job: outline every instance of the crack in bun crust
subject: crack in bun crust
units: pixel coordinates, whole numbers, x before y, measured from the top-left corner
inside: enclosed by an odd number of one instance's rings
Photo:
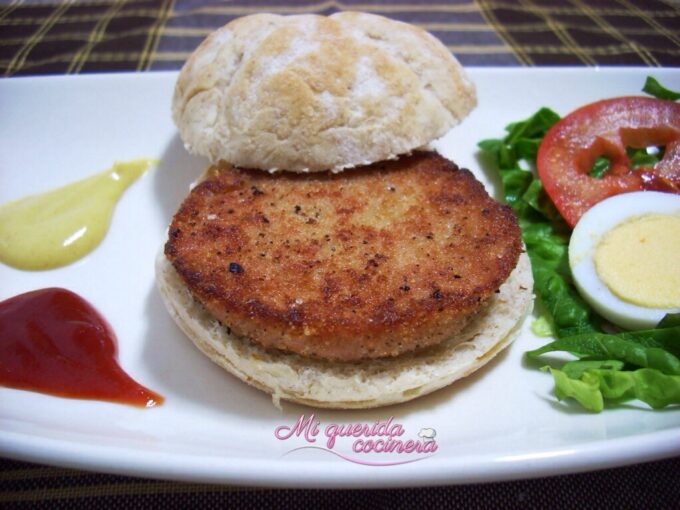
[[[475,88],[458,62],[441,42],[420,28],[376,15],[353,12],[340,12],[327,17],[312,15],[285,16],[258,14],[236,19],[213,33],[194,51],[181,70],[173,96],[173,117],[185,145],[190,152],[208,157],[211,162],[224,160],[241,167],[301,172],[334,171],[393,158],[423,146],[444,134],[463,119],[476,105]]]
[[[248,338],[263,347],[323,359],[348,362],[394,356],[439,343],[454,336],[482,309],[515,267],[522,247],[517,220],[510,209],[492,199],[472,174],[435,153],[418,152],[399,160],[371,165],[346,174],[273,175],[224,166],[212,168],[181,205],[170,226],[165,252],[196,299],[239,336]]]

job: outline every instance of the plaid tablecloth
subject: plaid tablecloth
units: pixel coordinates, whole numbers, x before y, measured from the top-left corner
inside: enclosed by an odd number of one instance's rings
[[[417,24],[438,36],[465,65],[485,66],[588,65],[680,66],[680,2],[672,0],[460,0],[427,2],[415,0],[314,1],[310,0],[233,0],[0,0],[0,74],[5,76],[178,69],[192,50],[209,32],[236,17],[256,12],[329,14],[341,10],[362,10]],[[592,473],[515,482],[421,489],[359,491],[267,490],[155,481],[35,465],[0,459],[0,508],[37,508],[158,507],[169,508],[234,506],[258,508],[288,506],[313,508],[335,506],[358,508],[468,507],[473,508],[545,508],[555,506],[569,508],[680,508],[680,459],[674,459]]]
[[[305,13],[329,14],[339,10],[363,10],[418,24],[440,38],[459,58],[464,65],[614,65],[671,66],[680,64],[680,4],[672,0],[459,0],[430,2],[414,0],[351,0],[342,2],[303,0],[237,0],[229,1],[203,0],[0,0],[0,72],[6,76],[33,74],[136,70],[141,71],[179,68],[191,51],[211,31],[238,16],[265,11],[284,14]]]

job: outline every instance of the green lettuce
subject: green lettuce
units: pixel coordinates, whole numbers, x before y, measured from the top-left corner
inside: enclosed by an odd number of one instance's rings
[[[664,374],[675,375],[680,375],[680,360],[670,352],[661,347],[653,346],[646,346],[636,342],[613,334],[595,333],[586,333],[561,338],[542,347],[527,353],[527,357],[534,358],[546,353],[557,351],[566,351],[579,358],[614,359],[638,367],[651,368],[659,370]]]
[[[610,168],[611,161],[605,155],[600,157],[596,158],[588,175],[597,179],[602,179],[606,175]]]
[[[570,379],[580,379],[585,371],[591,369],[599,369],[622,370],[624,366],[623,362],[619,360],[598,360],[585,359],[581,360],[573,360],[566,363],[562,366],[561,371],[567,375]]]
[[[531,326],[531,330],[533,334],[539,337],[550,337],[554,336],[554,329],[552,324],[547,316],[543,315],[532,322]]]
[[[622,402],[633,399],[637,399],[657,409],[680,402],[680,376],[674,375],[667,375],[657,370],[644,368],[632,371],[627,371],[612,369],[585,369],[578,378],[573,378],[563,370],[546,368],[552,374],[555,384],[555,394],[559,400],[569,397],[573,398],[587,410],[599,413],[603,408],[605,399],[618,402]]]
[[[654,77],[648,76],[644,85],[643,90],[646,93],[660,99],[670,100],[675,101],[680,99],[680,92],[672,91],[662,86]]]

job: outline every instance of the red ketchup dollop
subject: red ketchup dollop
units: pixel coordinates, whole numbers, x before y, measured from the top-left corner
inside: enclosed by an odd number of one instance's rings
[[[75,293],[62,288],[48,288],[22,294],[0,302],[0,385],[13,388],[40,392],[63,397],[108,401],[142,407],[152,407],[161,404],[165,398],[139,384],[123,371],[116,361],[116,337],[111,327],[92,305]]]

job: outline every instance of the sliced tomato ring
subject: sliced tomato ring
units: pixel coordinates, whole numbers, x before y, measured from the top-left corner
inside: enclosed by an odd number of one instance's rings
[[[540,145],[537,157],[538,174],[546,191],[567,223],[573,227],[584,212],[594,205],[607,197],[621,193],[643,190],[653,190],[680,193],[680,103],[644,97],[623,97],[599,101],[582,107],[563,118],[550,129]],[[664,156],[654,167],[632,168],[625,147],[644,148],[649,146],[665,146]],[[596,159],[603,156],[610,160],[609,171],[600,179],[587,175]]]

